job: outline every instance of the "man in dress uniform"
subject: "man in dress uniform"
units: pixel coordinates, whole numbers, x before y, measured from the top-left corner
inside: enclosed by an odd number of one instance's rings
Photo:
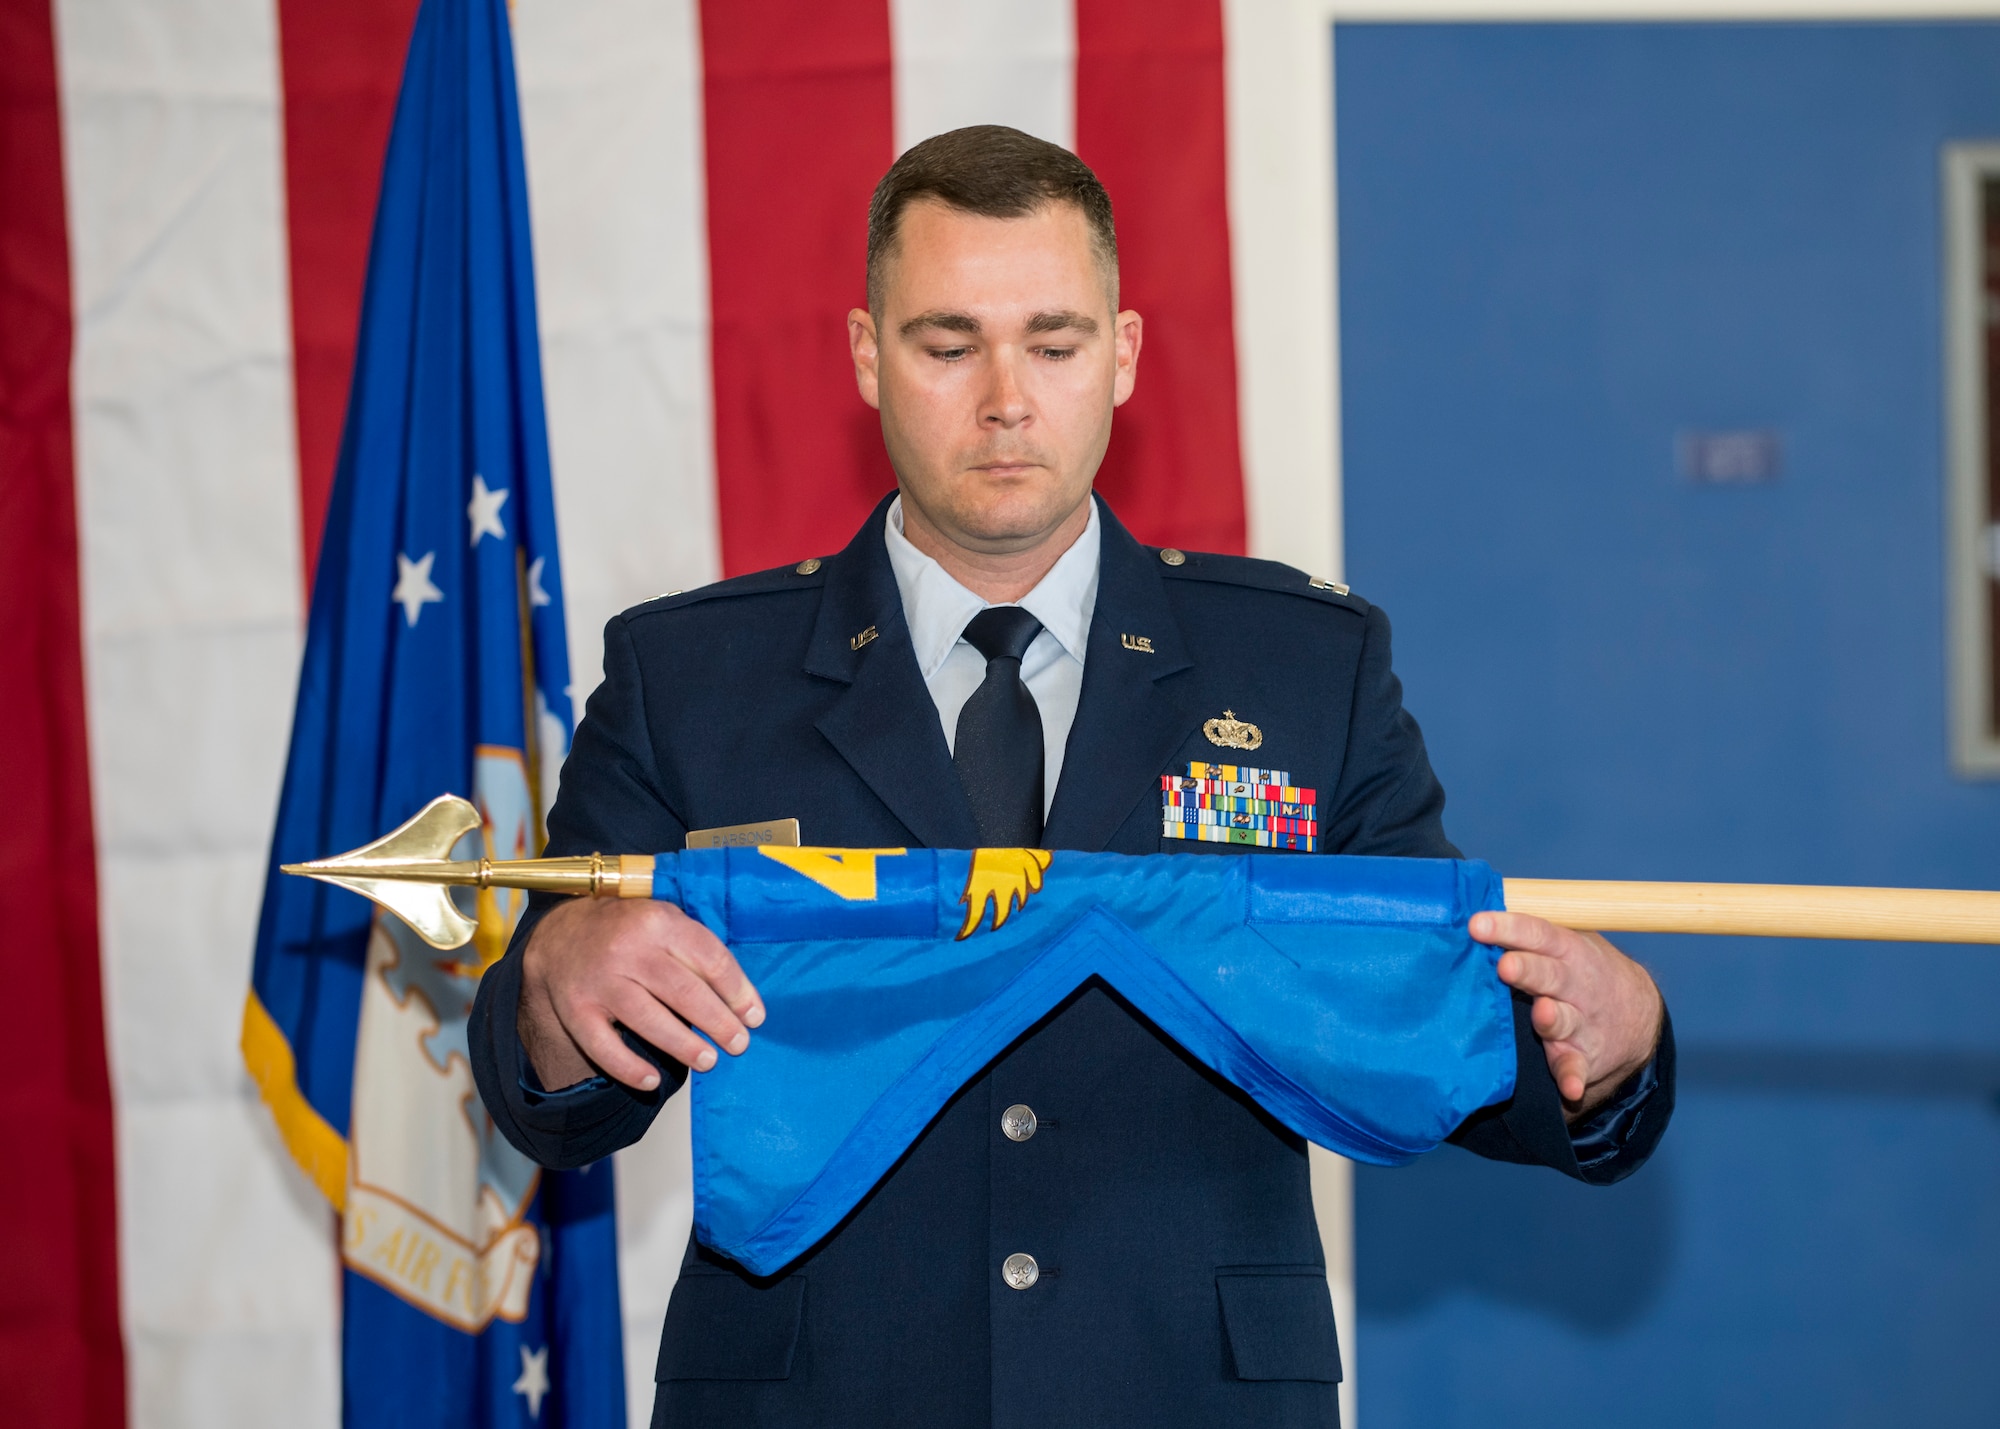
[[[641,604],[608,624],[603,685],[590,697],[550,820],[550,854],[678,850],[690,831],[795,816],[808,845],[1054,848],[1231,856],[1258,849],[1450,858],[1441,792],[1392,670],[1386,617],[1344,587],[1270,562],[1140,546],[1090,488],[1141,356],[1141,315],[1120,309],[1112,206],[1092,172],[1069,152],[1010,129],[980,126],[926,140],[899,159],[877,188],[869,215],[867,306],[847,319],[860,396],[877,409],[897,487],[839,553]],[[1318,1426],[1335,1424],[1340,1361],[1302,1141],[1172,1042],[1106,984],[1088,982],[967,1083],[858,1208],[807,1255],[761,1279],[691,1243],[666,1318],[653,1423],[676,1426]],[[471,1037],[479,1090],[504,1135],[544,1165],[574,1167],[635,1141],[683,1078],[725,1054],[741,1055],[765,1017],[758,995],[720,941],[669,903],[579,900],[533,907],[480,989]],[[1608,1184],[1636,1169],[1663,1133],[1673,1101],[1672,1036],[1653,980],[1603,939],[1516,914],[1480,913],[1472,935],[1507,949],[1499,973],[1516,991],[1517,1091],[1454,1134],[1473,1151]],[[1311,808],[1207,839],[1162,788],[1252,756]]]

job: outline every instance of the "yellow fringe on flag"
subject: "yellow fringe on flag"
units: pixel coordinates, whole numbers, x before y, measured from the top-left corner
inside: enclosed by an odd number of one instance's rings
[[[259,1088],[295,1161],[338,1211],[344,1210],[348,1149],[345,1139],[311,1106],[297,1086],[295,1060],[288,1041],[253,990],[246,998],[240,1046],[248,1069]]]

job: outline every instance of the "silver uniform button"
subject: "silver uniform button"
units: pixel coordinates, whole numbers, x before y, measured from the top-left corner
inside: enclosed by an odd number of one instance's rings
[[[1023,1104],[1015,1104],[1005,1110],[1001,1119],[1002,1132],[1012,1141],[1023,1142],[1032,1138],[1037,1132],[1039,1123],[1034,1110]]]
[[[1032,1256],[1024,1253],[1015,1253],[1006,1258],[1002,1266],[1003,1279],[1014,1290],[1026,1290],[1036,1284],[1040,1275],[1038,1263]]]

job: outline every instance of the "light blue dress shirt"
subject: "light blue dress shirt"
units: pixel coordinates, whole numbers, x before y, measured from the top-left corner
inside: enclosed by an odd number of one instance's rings
[[[1022,659],[1022,678],[1040,710],[1045,745],[1044,816],[1049,812],[1058,786],[1067,740],[1078,708],[1088,634],[1094,610],[1099,578],[1100,516],[1093,498],[1086,528],[1037,585],[1016,604],[1032,613],[1044,626]],[[934,559],[917,549],[905,536],[900,494],[890,505],[885,520],[885,540],[920,670],[937,709],[948,747],[955,747],[956,726],[963,706],[985,678],[986,660],[962,635],[971,619],[992,604],[958,582]]]

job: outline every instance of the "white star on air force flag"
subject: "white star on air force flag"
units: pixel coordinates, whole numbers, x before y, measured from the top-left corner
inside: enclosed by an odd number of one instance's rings
[[[414,628],[424,604],[444,601],[444,593],[429,579],[436,552],[430,552],[414,562],[405,554],[397,553],[398,579],[392,594],[392,602],[403,605],[407,624]]]
[[[511,1387],[514,1392],[526,1397],[531,1418],[538,1419],[543,1397],[551,1390],[547,1369],[548,1350],[546,1346],[532,1352],[524,1345],[519,1348],[522,1368],[519,1376]]]
[[[529,566],[527,572],[528,593],[531,607],[540,607],[550,605],[553,601],[541,584],[541,579],[546,557],[537,557]]]
[[[487,535],[503,540],[506,534],[498,513],[509,496],[509,490],[504,488],[497,491],[489,490],[479,474],[475,474],[471,501],[466,509],[471,528],[470,544],[476,546],[481,537]]]

